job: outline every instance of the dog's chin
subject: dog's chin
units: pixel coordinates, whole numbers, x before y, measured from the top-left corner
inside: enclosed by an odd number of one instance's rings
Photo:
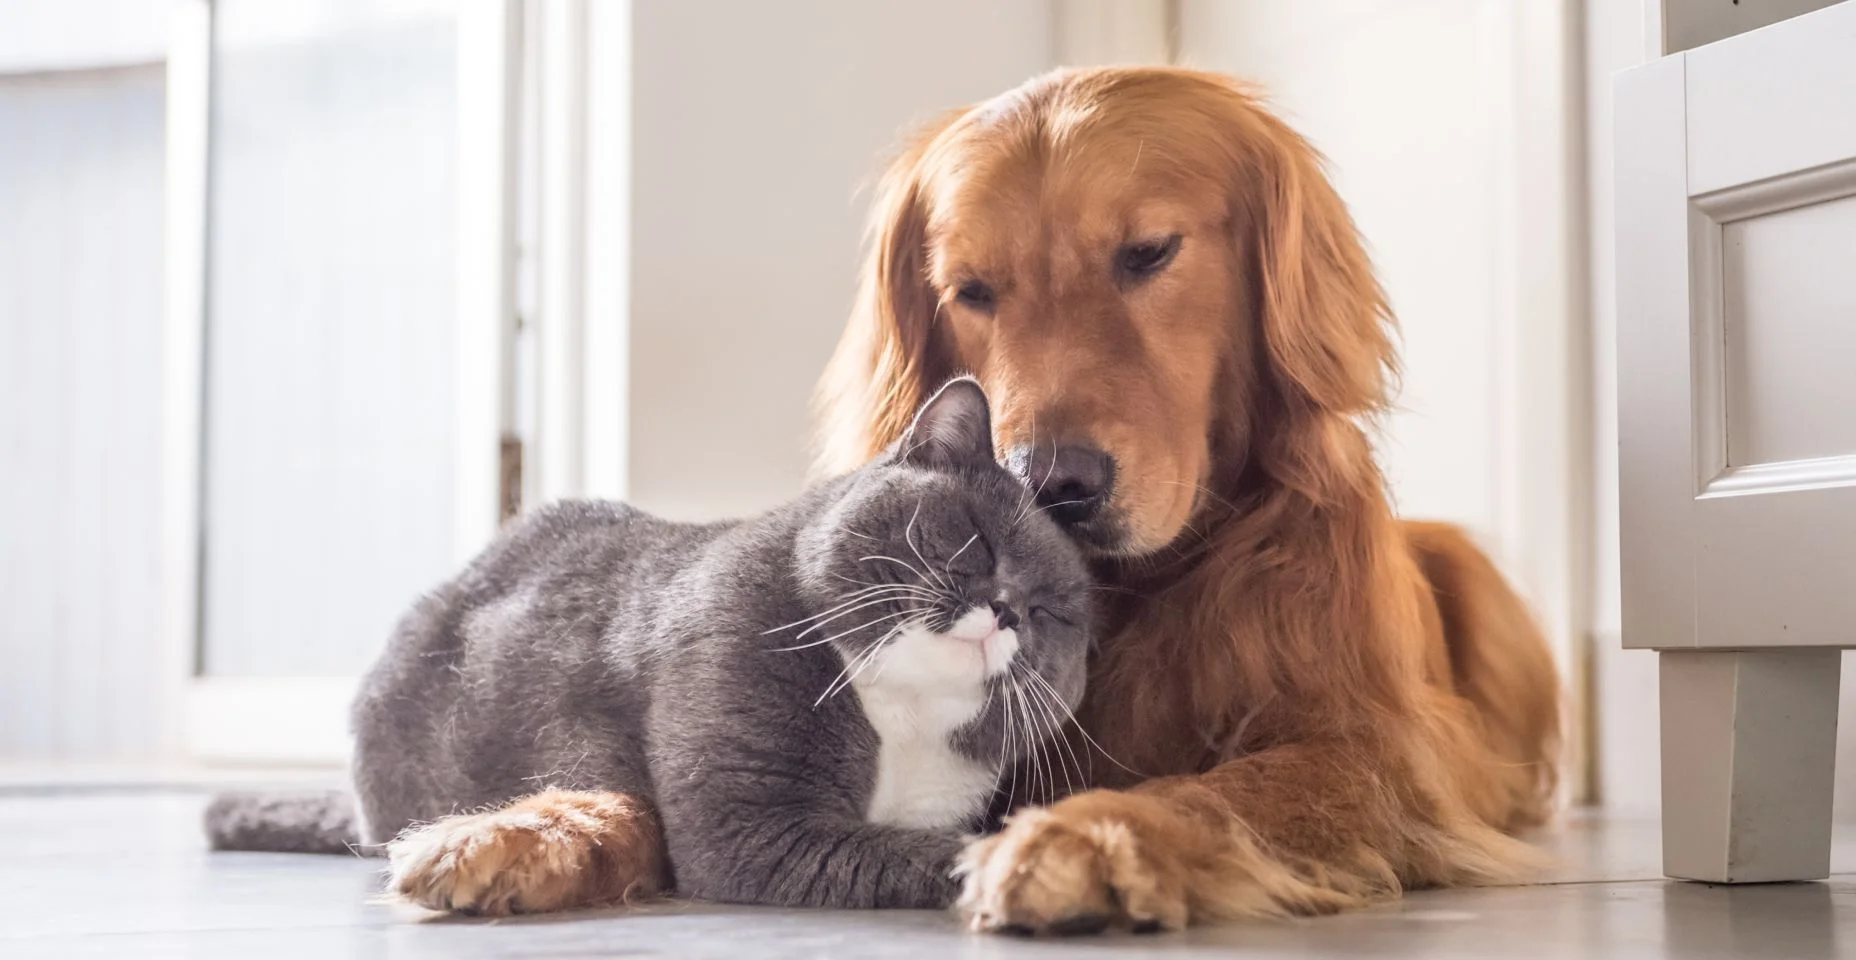
[[[1087,556],[1102,559],[1138,559],[1163,547],[1164,543],[1157,546],[1149,546],[1134,532],[1124,516],[1115,511],[1108,511],[1081,522],[1065,525],[1063,529],[1083,550]]]
[[[1062,531],[1083,550],[1086,555],[1101,557],[1124,556],[1129,545],[1125,524],[1115,514],[1099,514],[1086,520],[1060,523]]]
[[[1185,522],[1159,531],[1140,528],[1126,513],[1112,509],[1093,516],[1085,521],[1064,526],[1065,531],[1092,559],[1107,560],[1138,561],[1157,556],[1176,546],[1192,528]]]

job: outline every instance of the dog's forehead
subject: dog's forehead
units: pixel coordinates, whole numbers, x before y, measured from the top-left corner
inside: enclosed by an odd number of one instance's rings
[[[1068,242],[1096,245],[1180,231],[1201,221],[1222,218],[1232,186],[1225,161],[1190,138],[1105,122],[1069,126],[1032,122],[961,125],[939,143],[920,183],[930,237],[950,253],[980,254],[959,248],[976,245],[1046,248]]]
[[[1102,177],[1059,166],[1027,166],[1012,172],[973,169],[964,176],[946,179],[928,194],[928,235],[932,272],[940,275],[963,272],[1003,273],[1036,259],[1073,261],[1079,267],[1125,244],[1180,235],[1223,219],[1223,198],[1202,190],[1179,189],[1164,178]]]

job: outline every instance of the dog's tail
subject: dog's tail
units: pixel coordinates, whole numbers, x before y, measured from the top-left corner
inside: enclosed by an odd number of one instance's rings
[[[1407,521],[1403,526],[1439,605],[1456,691],[1474,705],[1480,718],[1484,741],[1501,763],[1496,772],[1512,802],[1508,818],[1497,826],[1512,829],[1535,825],[1550,818],[1557,786],[1562,740],[1562,691],[1553,657],[1543,634],[1526,605],[1488,558],[1462,530],[1450,525]]]
[[[226,850],[313,853],[367,854],[362,846],[354,798],[346,791],[335,790],[310,793],[257,793],[235,792],[216,795],[205,811],[204,823],[210,846],[215,850]]]

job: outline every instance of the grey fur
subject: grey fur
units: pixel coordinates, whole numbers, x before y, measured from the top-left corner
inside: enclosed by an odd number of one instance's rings
[[[957,890],[949,874],[963,837],[866,821],[880,743],[853,690],[820,699],[856,656],[882,640],[915,599],[885,596],[799,641],[790,625],[818,617],[867,584],[928,586],[940,595],[926,616],[937,630],[973,606],[1005,595],[1021,615],[1018,659],[1072,708],[1082,693],[1089,617],[1086,571],[1076,548],[1048,518],[1029,506],[1023,486],[993,461],[987,402],[975,383],[958,379],[930,401],[899,448],[856,473],[816,486],[794,502],[758,518],[704,525],[671,523],[615,502],[562,502],[519,520],[459,576],[415,604],[364,683],[353,712],[356,752],[353,782],[370,844],[446,814],[489,807],[547,786],[624,792],[648,798],[658,807],[678,889],[683,895],[724,901],[840,907],[932,907],[948,904]],[[956,733],[954,749],[998,772],[1040,747],[1022,719],[1006,720],[1007,697],[991,695],[979,717]]]
[[[339,853],[362,852],[353,799],[345,791],[324,791],[298,794],[228,793],[217,796],[204,812],[210,846],[217,850],[262,850],[299,853]]]

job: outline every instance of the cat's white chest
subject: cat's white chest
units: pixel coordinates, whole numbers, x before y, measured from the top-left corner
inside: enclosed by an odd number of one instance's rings
[[[924,829],[967,828],[985,809],[996,786],[996,771],[959,754],[949,746],[952,733],[972,720],[985,705],[983,672],[961,662],[950,663],[941,638],[925,635],[899,638],[853,683],[868,720],[881,740],[874,786],[866,813],[869,822]]]

